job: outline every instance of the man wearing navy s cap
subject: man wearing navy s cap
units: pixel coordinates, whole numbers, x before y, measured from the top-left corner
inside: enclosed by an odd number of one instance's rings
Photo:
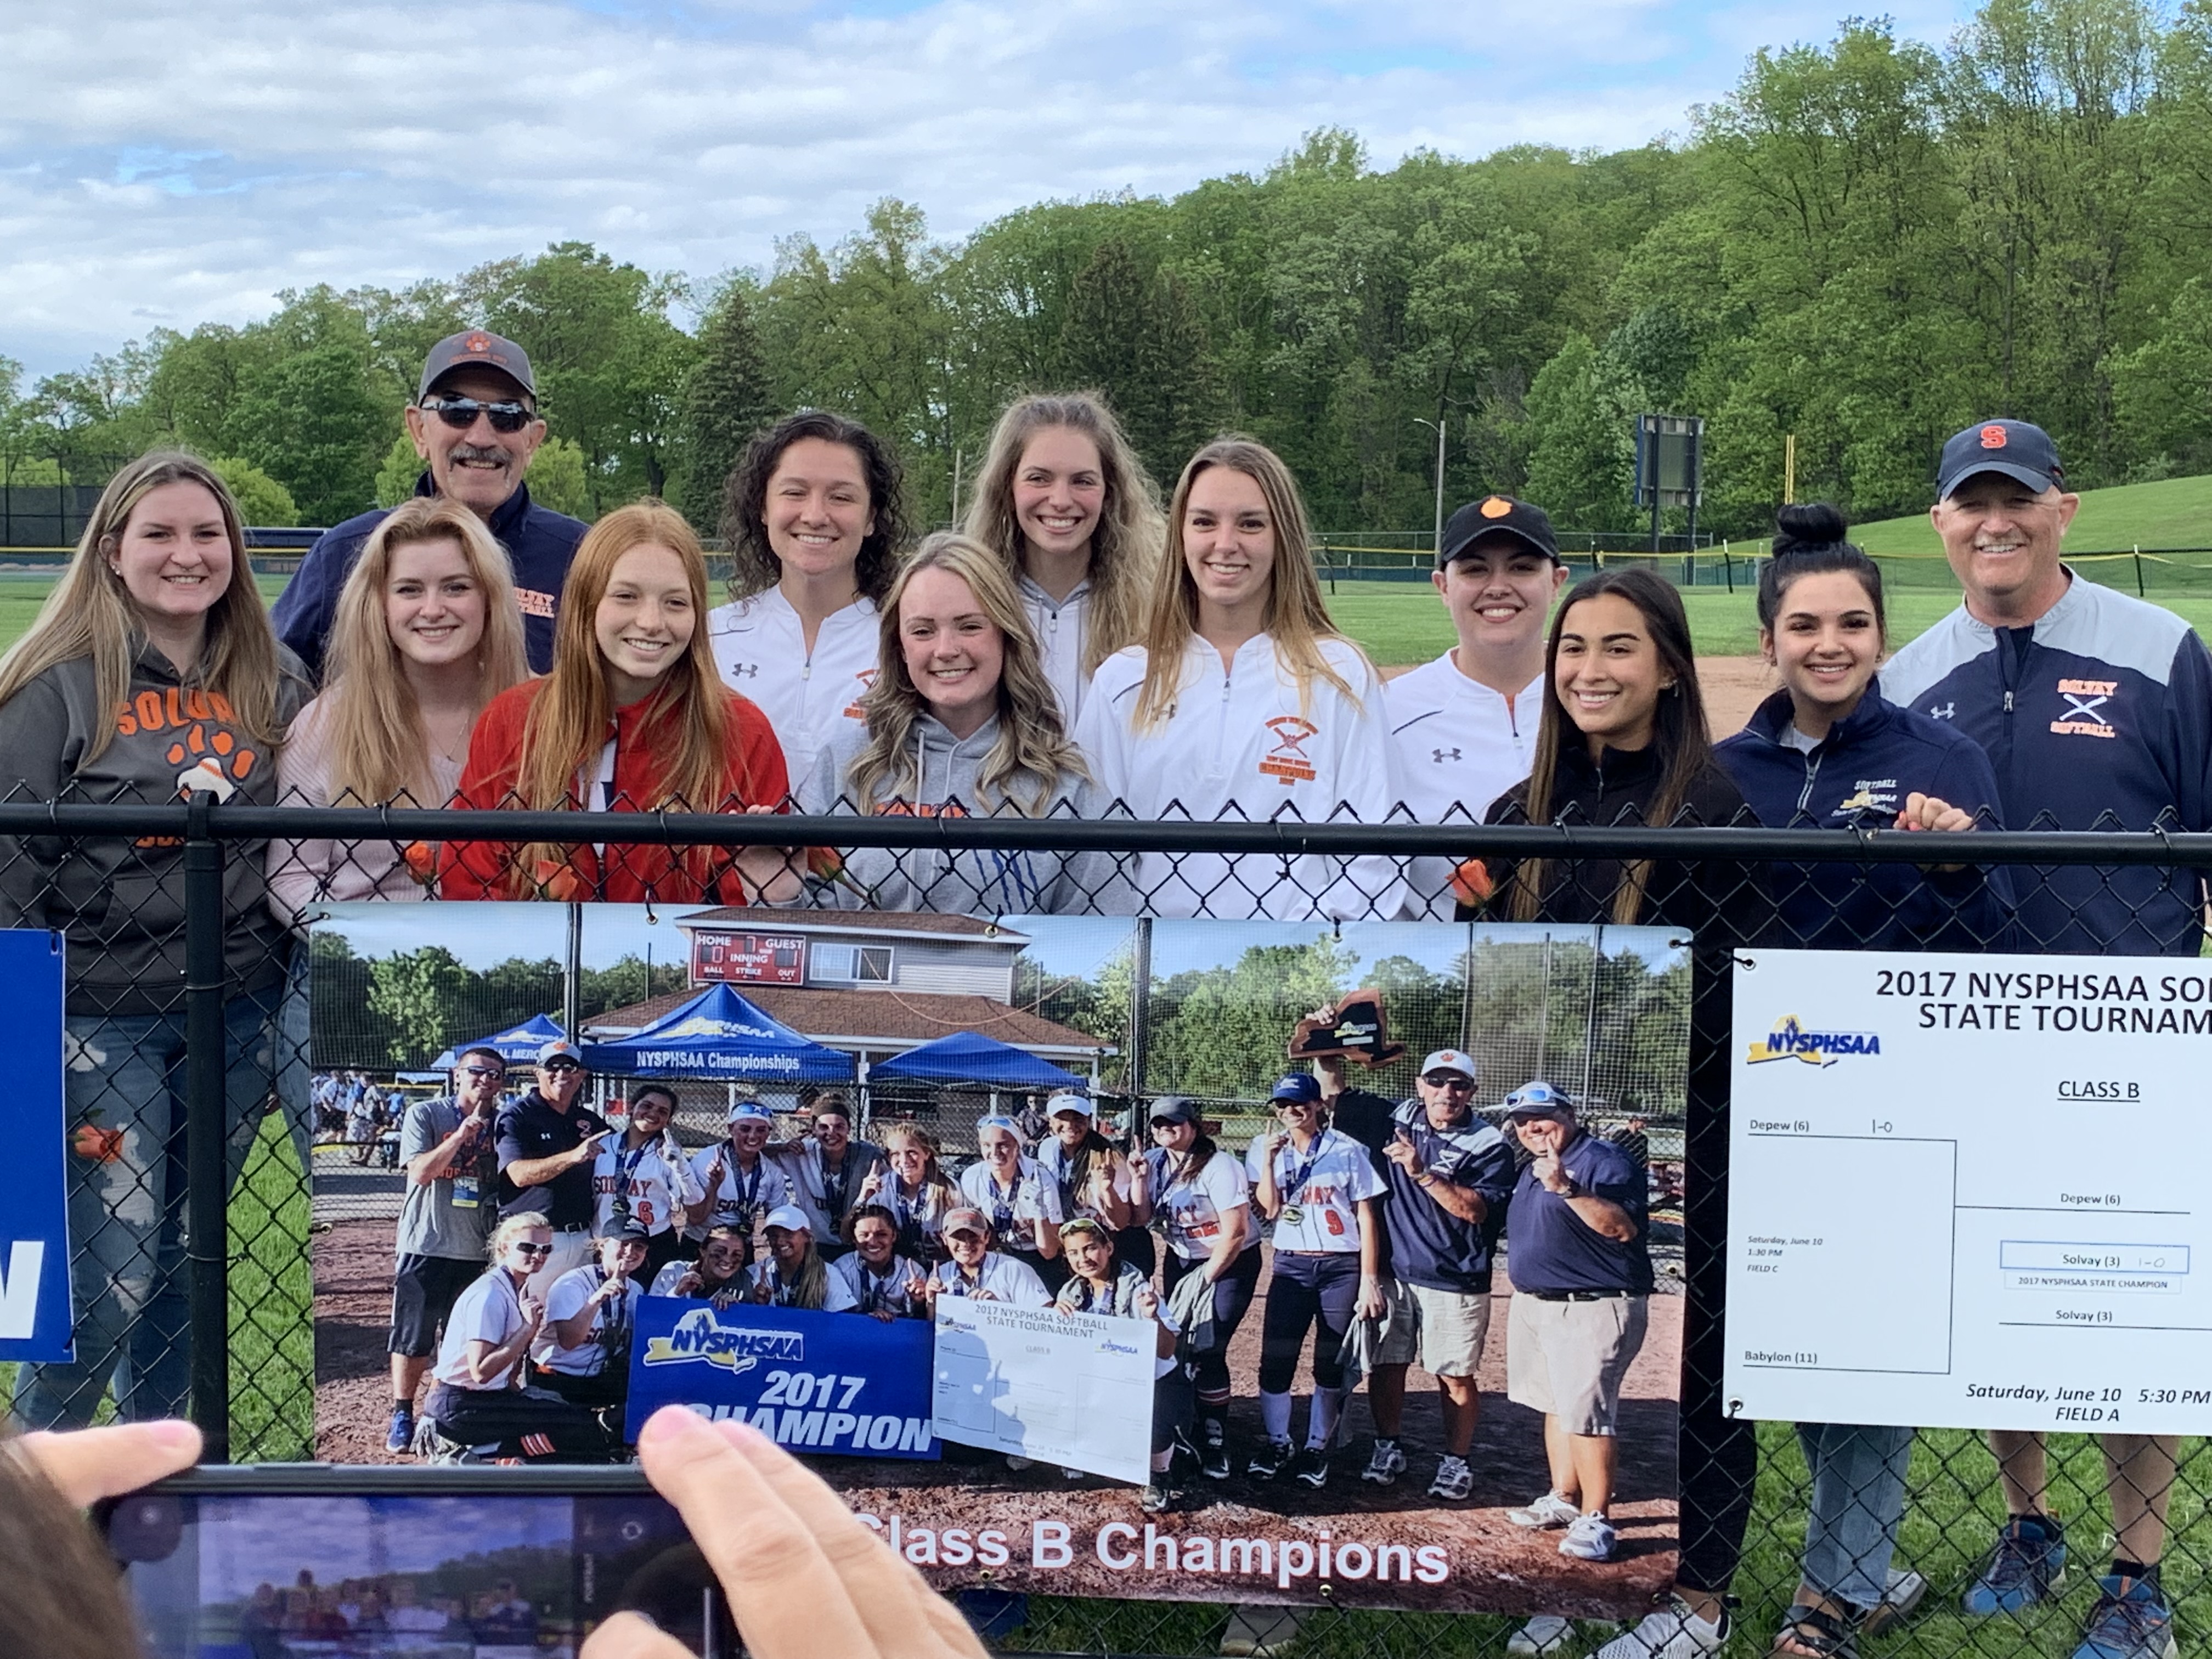
[[[1431,580],[1455,629],[1456,643],[1440,657],[1385,684],[1384,698],[1402,799],[1417,823],[1480,824],[1489,803],[1528,774],[1543,696],[1545,629],[1550,610],[1568,574],[1549,518],[1541,508],[1500,494],[1459,507],[1446,525]],[[1450,920],[1457,900],[1451,886],[1455,861],[1425,857],[1409,866],[1407,916]]]
[[[427,356],[415,401],[404,413],[407,434],[426,465],[414,494],[447,496],[481,517],[511,560],[530,665],[539,674],[550,669],[557,603],[571,559],[587,526],[581,521],[533,503],[523,478],[547,431],[537,410],[534,371],[520,345],[484,330],[470,330],[441,339]],[[368,536],[388,512],[375,508],[332,526],[315,542],[272,610],[278,636],[320,680],[339,594]]]
[[[1455,1502],[1470,1497],[1474,1478],[1467,1460],[1479,1415],[1477,1379],[1489,1327],[1494,1243],[1515,1182],[1514,1162],[1499,1132],[1473,1111],[1478,1071],[1473,1057],[1452,1048],[1428,1054],[1417,1077],[1415,1098],[1395,1104],[1347,1085],[1341,1056],[1316,1056],[1316,1073],[1332,1115],[1380,1109],[1392,1126],[1381,1167],[1389,1189],[1382,1211],[1387,1243],[1385,1267],[1396,1304],[1390,1327],[1369,1369],[1369,1396],[1376,1426],[1376,1443],[1363,1479],[1389,1485],[1408,1467],[1400,1443],[1407,1370],[1415,1359],[1439,1382],[1445,1443],[1428,1495]]]
[[[1960,608],[1901,650],[1882,671],[1882,690],[1895,702],[1957,724],[1987,749],[1998,780],[2005,823],[2014,829],[2205,830],[2212,826],[2212,654],[2185,621],[2161,607],[2084,579],[2061,562],[2061,540],[2078,508],[2050,435],[2029,422],[1996,419],[1959,432],[1943,446],[1932,521],[1965,593]],[[2197,955],[2203,939],[2202,872],[2180,868],[2069,866],[2046,869],[2021,882],[2017,918],[2031,949],[2082,953]],[[2160,1659],[2174,1651],[2170,1609],[2157,1577],[2178,1442],[2169,1437],[2112,1434],[2103,1437],[2117,1550],[2075,1659]],[[2055,1593],[2067,1555],[2063,1527],[2050,1512],[2043,1437],[2028,1431],[1991,1433],[2009,1517],[1964,1605],[1970,1613],[2014,1613]]]
[[[499,1212],[501,1218],[528,1212],[544,1215],[553,1232],[553,1251],[529,1280],[531,1293],[543,1301],[555,1279],[591,1260],[597,1204],[592,1170],[600,1145],[613,1131],[605,1121],[577,1102],[586,1074],[580,1049],[563,1038],[543,1045],[536,1060],[536,1085],[498,1115],[493,1129],[499,1176]]]
[[[1507,1097],[1504,1109],[1534,1158],[1520,1174],[1507,1215],[1507,1261],[1514,1292],[1508,1320],[1508,1395],[1516,1403],[1543,1413],[1552,1488],[1532,1504],[1507,1514],[1513,1525],[1534,1528],[1564,1527],[1561,1554],[1595,1562],[1612,1559],[1617,1542],[1608,1514],[1617,1459],[1618,1406],[1622,1382],[1644,1340],[1654,1276],[1645,1244],[1646,1182],[1618,1146],[1581,1130],[1574,1105],[1548,1084],[1533,1081]]]

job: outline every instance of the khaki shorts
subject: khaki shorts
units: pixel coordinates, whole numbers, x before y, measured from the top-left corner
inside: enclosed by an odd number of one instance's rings
[[[1491,1315],[1490,1296],[1487,1292],[1462,1293],[1419,1286],[1393,1280],[1385,1285],[1392,1314],[1389,1327],[1374,1357],[1374,1365],[1409,1365],[1418,1362],[1422,1369],[1437,1376],[1472,1376],[1477,1374],[1486,1342]]]
[[[1647,1297],[1625,1296],[1588,1301],[1546,1301],[1522,1291],[1512,1296],[1508,1329],[1507,1392],[1513,1402],[1559,1419],[1568,1433],[1607,1437],[1615,1433],[1620,1394],[1626,1372],[1642,1346],[1647,1328]]]

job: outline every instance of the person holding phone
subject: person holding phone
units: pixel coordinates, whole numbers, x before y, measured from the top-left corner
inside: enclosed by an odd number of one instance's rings
[[[535,1084],[515,1104],[500,1112],[495,1127],[501,1218],[532,1213],[551,1234],[554,1248],[532,1276],[532,1293],[542,1302],[556,1279],[591,1259],[596,1201],[592,1171],[602,1145],[614,1132],[603,1118],[576,1103],[586,1076],[580,1049],[563,1038],[544,1044],[537,1057]]]
[[[898,1218],[888,1206],[865,1201],[852,1211],[846,1223],[851,1249],[830,1263],[830,1276],[841,1284],[851,1310],[888,1322],[897,1317],[922,1317],[929,1267],[900,1251],[901,1236]]]
[[[1167,543],[1141,641],[1102,662],[1077,724],[1077,741],[1107,795],[1139,819],[1385,823],[1399,800],[1380,678],[1365,655],[1330,621],[1313,570],[1307,514],[1289,467],[1265,446],[1238,437],[1209,443],[1187,464],[1170,505]],[[1393,860],[1147,853],[1138,860],[1134,882],[1156,915],[1289,919],[1395,915],[1404,896]]]
[[[1154,486],[1112,414],[1099,398],[1080,392],[1027,395],[1007,405],[994,429],[964,527],[964,535],[994,553],[1019,583],[1019,597],[1040,647],[1044,675],[1056,696],[1064,722],[1073,726],[1098,665],[1116,651],[1138,641],[1165,536]]]
[[[744,1299],[750,1288],[747,1273],[752,1256],[750,1228],[728,1224],[711,1225],[698,1243],[696,1261],[672,1260],[658,1272],[647,1293],[658,1297],[676,1297],[707,1300],[721,1309]]]
[[[1065,1218],[1059,1184],[1038,1163],[1023,1153],[1020,1133],[1013,1120],[1003,1115],[988,1115],[978,1121],[976,1133],[980,1158],[961,1172],[957,1186],[964,1200],[990,1218],[993,1238],[999,1249],[1036,1271],[1048,1289],[1065,1280],[1066,1267],[1059,1262],[1058,1226]]]
[[[725,1139],[693,1153],[691,1165],[702,1195],[687,1210],[689,1228],[696,1236],[710,1223],[737,1227],[750,1239],[769,1212],[796,1203],[794,1186],[785,1169],[765,1154],[774,1126],[774,1113],[756,1099],[739,1099],[730,1107]]]
[[[775,812],[789,791],[783,753],[763,711],[720,684],[698,621],[708,593],[705,555],[686,520],[663,503],[646,500],[615,509],[592,526],[569,571],[551,672],[495,696],[476,725],[455,805],[465,809],[555,811]],[[800,882],[782,850],[613,843],[447,841],[441,848],[439,885],[441,898],[744,903],[798,894]]]
[[[770,1212],[763,1222],[768,1252],[752,1268],[748,1299],[759,1304],[829,1312],[847,1311],[851,1305],[842,1279],[830,1273],[829,1266],[814,1243],[809,1216],[796,1205],[784,1205]]]
[[[491,1266],[459,1297],[447,1324],[424,1410],[443,1438],[467,1446],[495,1444],[529,1462],[599,1462],[618,1443],[595,1413],[545,1389],[523,1384],[531,1350],[543,1337],[547,1306],[531,1287],[554,1254],[554,1234],[544,1214],[524,1212],[503,1217],[491,1239]]]
[[[619,1407],[626,1401],[630,1352],[641,1290],[635,1277],[644,1261],[648,1238],[645,1227],[635,1221],[623,1221],[602,1230],[597,1240],[598,1261],[569,1271],[554,1282],[544,1304],[544,1326],[553,1333],[553,1346],[535,1365],[536,1380],[572,1403],[591,1408]]]
[[[1247,1154],[1247,1168],[1258,1213],[1273,1223],[1273,1271],[1264,1310],[1259,1390],[1266,1443],[1248,1460],[1247,1474],[1267,1481],[1287,1468],[1295,1478],[1316,1490],[1327,1483],[1330,1450],[1346,1392],[1340,1352],[1354,1318],[1376,1318],[1383,1309],[1380,1200],[1386,1189],[1365,1147],[1328,1125],[1320,1085],[1310,1073],[1284,1075],[1272,1092],[1279,1127],[1255,1139]],[[1308,1329],[1316,1332],[1311,1364],[1314,1386],[1304,1449],[1295,1452],[1291,1439],[1291,1387]]]
[[[908,539],[901,470],[892,448],[860,423],[826,410],[803,409],[750,439],[726,481],[720,532],[732,558],[731,601],[708,613],[706,634],[715,666],[726,684],[761,707],[779,737],[793,781],[805,780],[830,738],[860,720],[860,703],[878,666],[878,612]]]
[[[1173,1467],[1176,1450],[1186,1445],[1194,1415],[1191,1379],[1177,1354],[1178,1326],[1145,1273],[1116,1259],[1113,1234],[1100,1220],[1079,1215],[1063,1229],[1062,1238],[1072,1274],[1054,1299],[1056,1310],[1064,1315],[1085,1314],[1151,1322],[1155,1329],[1154,1383],[1149,1477],[1139,1500],[1144,1513],[1160,1513],[1174,1507]]]
[[[645,1082],[629,1090],[626,1127],[601,1145],[592,1167],[595,1232],[603,1237],[632,1224],[641,1229],[645,1237],[645,1254],[632,1273],[641,1283],[650,1284],[660,1269],[683,1252],[684,1215],[704,1197],[703,1188],[674,1133],[672,1121],[678,1101],[672,1086]]]
[[[415,1399],[454,1304],[482,1270],[487,1244],[497,1212],[496,1117],[507,1068],[496,1049],[477,1046],[457,1056],[451,1094],[414,1103],[403,1120],[399,1148],[406,1181],[397,1233],[392,1319],[388,1343],[393,1401],[387,1432],[386,1450],[404,1453],[415,1439]]]
[[[1262,1265],[1260,1230],[1252,1212],[1248,1177],[1234,1156],[1219,1149],[1206,1131],[1195,1102],[1170,1095],[1153,1101],[1148,1116],[1153,1145],[1143,1154],[1144,1176],[1133,1200],[1145,1218],[1158,1224],[1165,1244],[1163,1283],[1170,1298],[1178,1301],[1182,1281],[1196,1275],[1209,1289],[1189,1294],[1206,1298],[1210,1321],[1183,1320],[1185,1355],[1194,1370],[1200,1469],[1209,1480],[1227,1480],[1233,1472],[1227,1419],[1232,1387],[1228,1359],[1229,1347],[1251,1304]],[[1212,1339],[1200,1347],[1192,1341],[1192,1327],[1210,1324]]]
[[[892,1212],[898,1224],[900,1252],[932,1266],[945,1259],[941,1237],[944,1217],[962,1203],[961,1194],[940,1168],[940,1149],[933,1134],[916,1122],[894,1122],[884,1133],[885,1168],[866,1177],[860,1193],[861,1202],[879,1204]]]

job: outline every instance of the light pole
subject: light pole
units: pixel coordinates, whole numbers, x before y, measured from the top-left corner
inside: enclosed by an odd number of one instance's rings
[[[1443,506],[1447,431],[1447,417],[1440,417],[1437,421],[1431,421],[1420,417],[1413,417],[1415,423],[1429,427],[1436,431],[1437,438],[1435,477],[1434,532],[1433,551],[1440,554],[1444,517]]]

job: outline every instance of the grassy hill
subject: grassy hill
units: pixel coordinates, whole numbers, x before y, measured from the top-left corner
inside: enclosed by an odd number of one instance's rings
[[[2080,509],[2067,538],[2069,547],[2088,552],[2118,552],[2137,548],[2212,548],[2212,476],[2200,476],[2085,491],[2081,495]],[[1941,547],[1925,514],[1855,526],[1853,537],[1873,553],[1941,556]]]

